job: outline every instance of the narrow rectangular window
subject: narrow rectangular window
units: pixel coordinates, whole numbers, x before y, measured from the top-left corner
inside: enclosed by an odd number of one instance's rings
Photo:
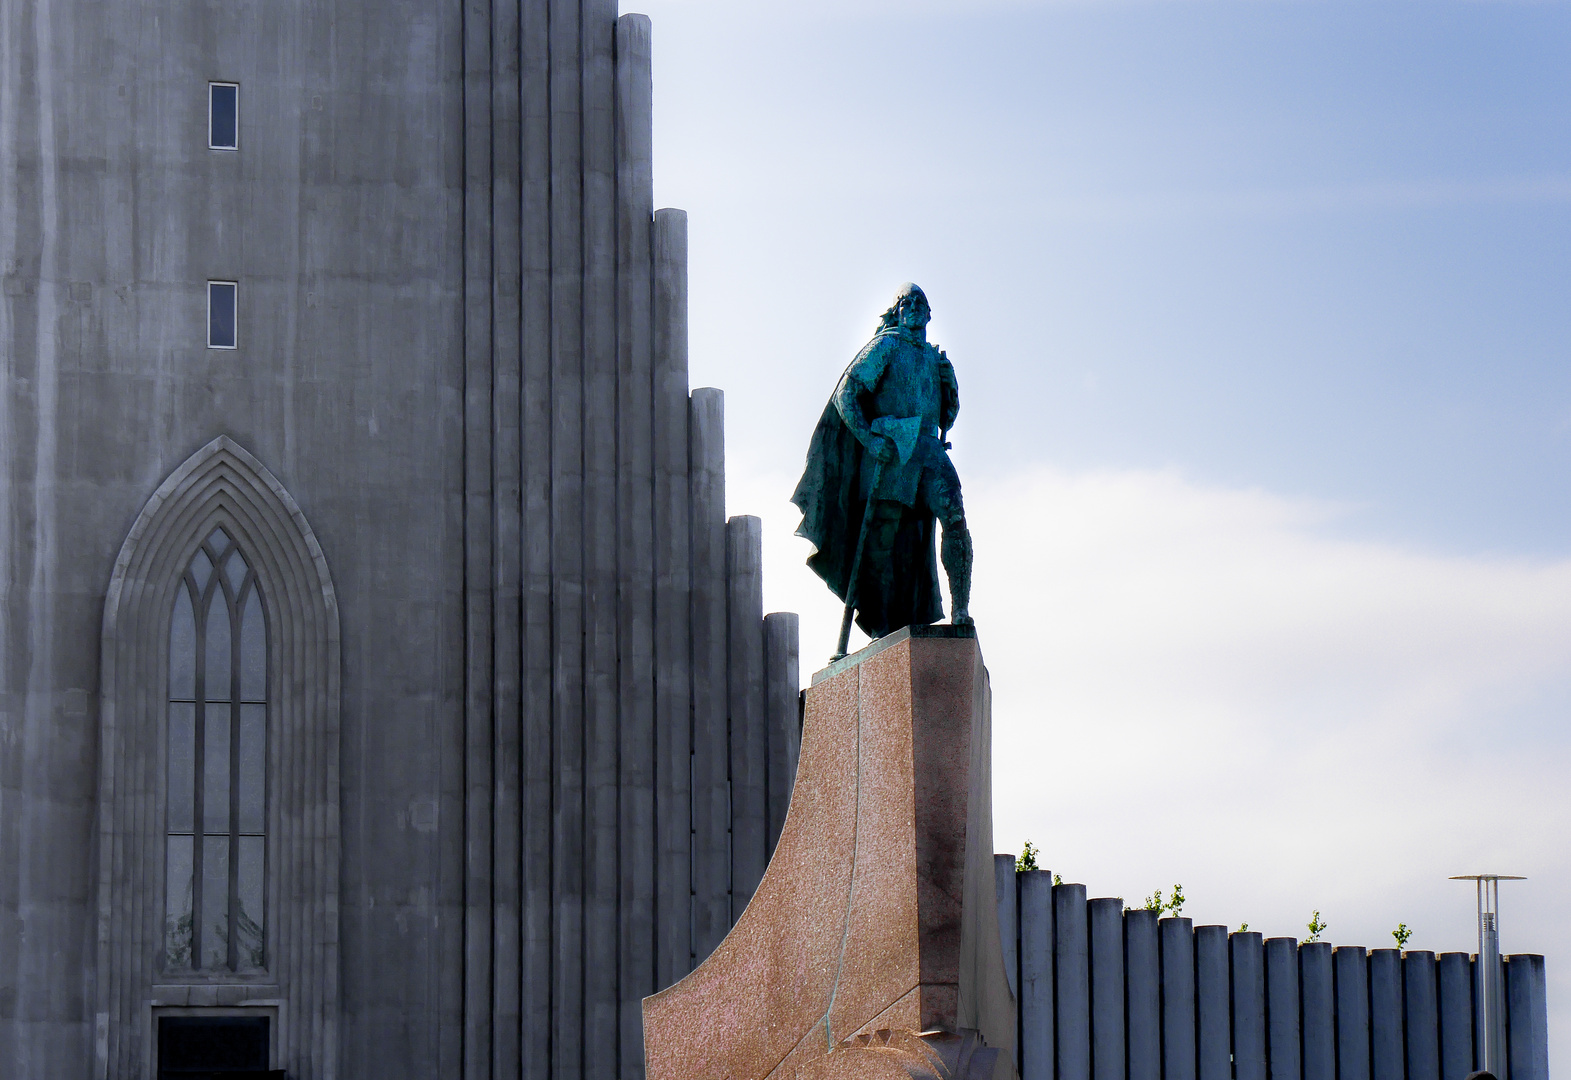
[[[208,347],[216,349],[233,349],[237,347],[236,321],[237,307],[237,282],[209,281],[208,286]]]
[[[211,82],[209,86],[209,148],[220,150],[238,150],[238,84]]]

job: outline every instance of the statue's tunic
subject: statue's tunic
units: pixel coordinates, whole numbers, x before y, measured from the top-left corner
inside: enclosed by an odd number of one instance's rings
[[[806,470],[791,500],[804,512],[797,534],[809,539],[817,550],[807,561],[839,598],[846,599],[855,549],[869,496],[900,515],[892,548],[878,553],[882,558],[864,558],[857,604],[857,624],[874,637],[906,625],[932,623],[943,617],[934,540],[935,513],[953,519],[961,514],[959,484],[942,439],[958,413],[958,387],[953,367],[939,349],[893,327],[880,333],[853,359],[821,417],[809,449]],[[867,448],[877,433],[895,441],[901,455],[878,470],[877,458]]]

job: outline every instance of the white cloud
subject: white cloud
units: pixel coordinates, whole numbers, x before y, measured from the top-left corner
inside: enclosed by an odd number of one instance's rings
[[[1556,899],[1571,888],[1571,800],[1564,783],[1571,766],[1571,563],[1452,557],[1336,537],[1337,508],[1265,493],[1202,487],[1172,472],[1068,472],[1042,468],[966,490],[978,558],[974,607],[995,690],[996,848],[1009,851],[1030,837],[1043,849],[1045,864],[1092,891],[1136,902],[1157,886],[1183,882],[1195,918],[1299,937],[1314,908],[1330,922],[1329,940],[1381,948],[1399,919],[1418,930],[1409,947],[1447,951],[1473,948],[1472,892],[1447,875],[1483,871],[1527,874],[1531,880],[1504,891],[1502,923],[1505,949],[1549,954],[1552,1048],[1571,1040],[1571,936]],[[804,677],[828,655],[837,623],[838,606],[801,563],[806,544],[789,536],[798,518],[782,498],[796,479],[732,465],[731,512],[765,511],[768,606],[803,612]]]

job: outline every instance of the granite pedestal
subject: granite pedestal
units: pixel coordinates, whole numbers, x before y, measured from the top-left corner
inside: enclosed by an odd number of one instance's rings
[[[795,787],[778,846],[753,899],[730,934],[704,963],[680,982],[643,1001],[647,1080],[758,1080],[860,1077],[1012,1078],[1016,1020],[1001,951],[994,890],[991,808],[990,689],[973,628],[936,626],[902,630],[823,670],[806,693],[803,738]]]

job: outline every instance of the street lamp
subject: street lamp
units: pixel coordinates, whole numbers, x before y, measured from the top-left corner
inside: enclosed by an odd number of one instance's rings
[[[1497,1077],[1505,1076],[1506,1054],[1502,992],[1502,974],[1498,930],[1498,882],[1506,880],[1526,880],[1521,876],[1490,874],[1455,875],[1450,880],[1472,880],[1476,882],[1479,938],[1476,1018],[1479,1041],[1477,1060],[1479,1067]]]

